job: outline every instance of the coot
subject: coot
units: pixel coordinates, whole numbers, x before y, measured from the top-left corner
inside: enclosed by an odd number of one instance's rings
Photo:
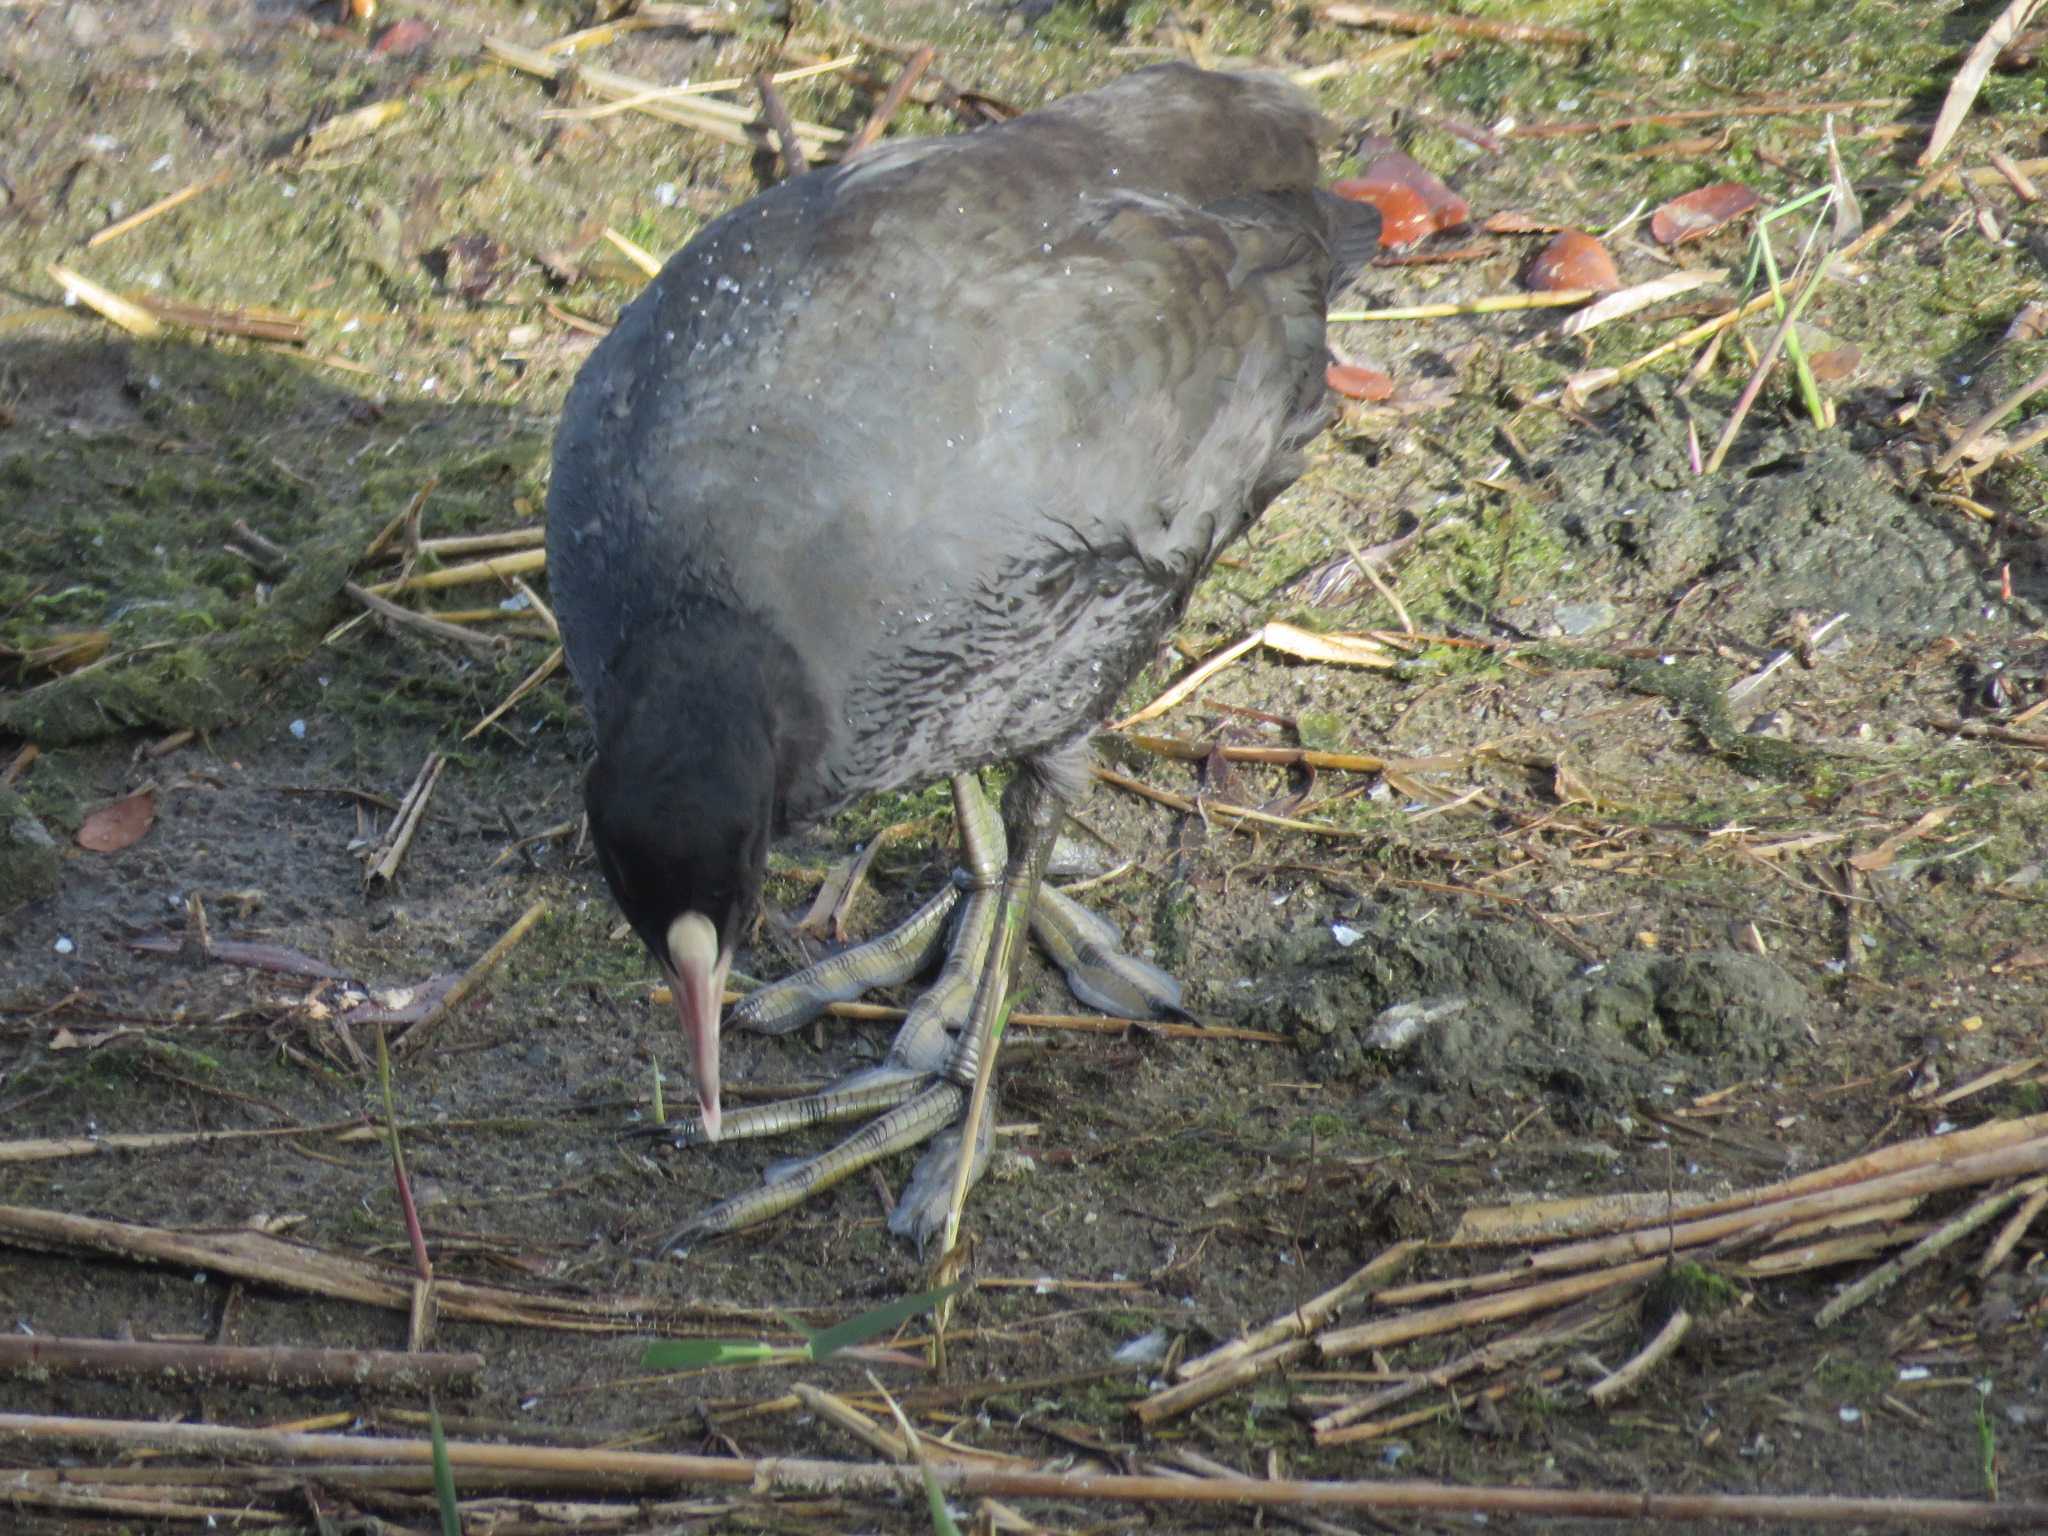
[[[973,1017],[911,1020],[880,1077],[813,1105],[755,1116],[750,1130],[897,1105],[839,1149],[695,1219],[678,1238],[745,1224],[955,1120],[985,1064],[1060,815],[1083,779],[1085,740],[1173,625],[1212,560],[1300,473],[1299,451],[1327,422],[1325,302],[1375,246],[1375,215],[1316,191],[1319,115],[1285,80],[1172,65],[1148,69],[1002,125],[955,137],[900,142],[778,185],[703,229],[626,310],[574,383],[556,444],[548,511],[549,573],[565,641],[598,742],[585,797],[602,874],[673,989],[703,1112],[683,1139],[718,1137],[720,994],[742,929],[760,896],[770,839],[877,791],[951,774],[970,866],[952,971],[965,975]],[[929,1234],[966,1184],[955,1135],[927,1157],[898,1209],[897,1230]],[[914,963],[943,924],[943,897],[915,932],[838,969],[855,983]],[[1071,904],[1040,914],[1057,940],[1102,956],[1115,939]],[[981,811],[975,769],[1015,764],[1000,829]],[[782,990],[768,1012],[830,992],[831,974]],[[1135,967],[1136,991],[1170,1005]]]

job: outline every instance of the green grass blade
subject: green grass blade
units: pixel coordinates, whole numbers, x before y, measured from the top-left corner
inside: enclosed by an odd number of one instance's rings
[[[803,1348],[775,1345],[762,1341],[685,1339],[656,1341],[643,1350],[639,1363],[646,1369],[685,1369],[750,1364],[779,1358],[804,1359]]]
[[[920,1467],[934,1529],[941,1536],[961,1536],[960,1529],[950,1514],[942,1488],[929,1462],[920,1459]]]
[[[810,1341],[812,1359],[822,1361],[837,1351],[862,1343],[932,1308],[962,1288],[962,1282],[900,1299],[813,1334]]]
[[[454,1481],[444,1432],[436,1406],[430,1402],[430,1429],[433,1478],[440,1517],[442,1536],[463,1536]]]

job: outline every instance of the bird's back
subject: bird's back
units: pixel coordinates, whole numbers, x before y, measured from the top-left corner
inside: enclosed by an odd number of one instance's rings
[[[577,381],[558,442],[550,514],[550,580],[600,737],[628,691],[654,686],[634,656],[656,645],[718,686],[772,652],[808,739],[785,787],[785,820],[804,821],[868,790],[1051,748],[1091,725],[1142,664],[1215,554],[1296,472],[1294,452],[1323,422],[1323,306],[1332,271],[1326,208],[1313,191],[1319,118],[1283,81],[1164,66],[970,136],[906,142],[781,185],[705,229],[628,310]]]

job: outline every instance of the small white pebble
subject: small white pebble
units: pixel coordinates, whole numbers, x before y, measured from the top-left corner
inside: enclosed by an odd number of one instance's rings
[[[1330,931],[1333,938],[1340,947],[1347,948],[1354,946],[1365,936],[1362,932],[1345,924],[1333,924]]]
[[[55,952],[61,955],[68,955],[74,952],[75,946],[71,938],[59,935],[53,946]]]

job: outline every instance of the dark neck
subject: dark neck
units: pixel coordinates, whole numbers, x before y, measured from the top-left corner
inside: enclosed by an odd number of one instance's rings
[[[729,608],[707,607],[641,636],[624,648],[611,684],[612,718],[598,722],[598,754],[619,769],[646,775],[646,782],[658,783],[705,772],[715,776],[772,774],[776,819],[780,824],[791,780],[808,767],[822,740],[818,701],[793,650],[759,621]]]

